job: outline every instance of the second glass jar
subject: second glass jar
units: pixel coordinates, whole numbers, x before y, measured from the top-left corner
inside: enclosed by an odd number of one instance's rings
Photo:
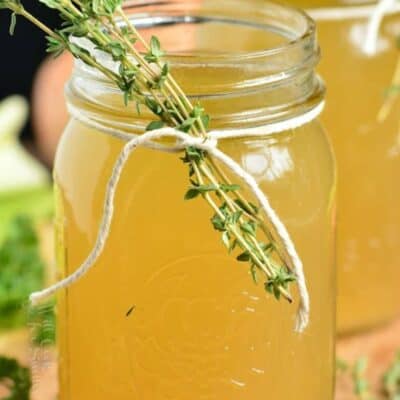
[[[376,2],[335,2],[319,2],[320,7],[307,10],[315,18],[323,55],[319,70],[328,85],[327,107],[322,119],[331,136],[338,165],[338,329],[339,333],[348,333],[373,327],[390,320],[400,313],[400,206],[400,167],[399,100],[393,101],[384,114],[382,110],[390,92],[399,57],[397,44],[399,9],[390,9],[380,25],[376,51],[366,54],[365,43],[369,20],[376,7]]]

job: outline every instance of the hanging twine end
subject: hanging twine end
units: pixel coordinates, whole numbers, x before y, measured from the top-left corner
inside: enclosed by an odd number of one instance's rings
[[[363,47],[363,51],[366,56],[371,57],[375,55],[377,51],[377,39],[373,39],[365,42]]]
[[[372,56],[376,54],[378,50],[379,32],[384,18],[387,13],[395,6],[396,0],[379,0],[371,16],[366,29],[366,33],[365,40],[364,44],[362,48],[363,52],[368,56]]]
[[[295,330],[296,333],[303,333],[308,326],[309,324],[309,309],[302,304],[299,307],[298,312],[296,317]]]
[[[40,292],[33,292],[29,297],[29,301],[31,306],[36,306],[40,303],[43,298],[42,293]]]

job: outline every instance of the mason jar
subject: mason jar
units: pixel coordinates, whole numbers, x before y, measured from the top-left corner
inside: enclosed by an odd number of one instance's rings
[[[104,251],[90,273],[61,294],[58,307],[61,400],[149,399],[154,400],[247,399],[316,400],[333,398],[335,310],[334,230],[335,222],[335,167],[330,144],[319,120],[302,118],[323,106],[324,86],[314,71],[319,55],[313,22],[300,11],[270,2],[243,0],[208,2],[168,0],[163,2],[144,1],[128,3],[126,11],[143,36],[157,35],[166,50],[172,73],[192,101],[199,101],[211,116],[211,129],[223,132],[264,127],[266,134],[219,139],[218,147],[255,178],[288,230],[303,262],[311,301],[310,324],[304,333],[296,333],[293,328],[298,300],[297,288],[293,288],[294,304],[276,300],[253,282],[247,268],[228,253],[210,224],[211,211],[201,200],[185,201],[184,194],[188,186],[188,174],[178,155],[147,148],[138,148],[126,164],[117,189],[114,219]],[[143,110],[139,116],[134,106],[125,107],[121,94],[108,80],[78,62],[66,90],[67,101],[74,115],[67,126],[58,149],[54,174],[57,200],[57,233],[58,263],[64,277],[73,272],[87,256],[95,241],[102,213],[107,181],[124,143],[105,132],[117,130],[133,135],[140,135],[152,117]],[[279,123],[289,126],[285,130],[271,134],[269,128]],[[304,119],[304,123],[290,129],[289,121]]]
[[[387,10],[378,31],[378,38],[374,41],[372,50],[368,51],[367,35],[370,18],[376,9],[376,2],[345,1],[334,1],[329,3],[322,1],[301,5],[311,7],[308,12],[316,20],[319,39],[323,53],[319,70],[328,87],[327,106],[322,119],[331,137],[338,165],[338,252],[337,257],[338,279],[338,333],[347,333],[371,328],[388,321],[400,314],[400,206],[400,170],[399,101],[395,95],[394,85],[399,85],[398,44],[400,8],[396,5]],[[397,82],[392,81],[397,73]]]

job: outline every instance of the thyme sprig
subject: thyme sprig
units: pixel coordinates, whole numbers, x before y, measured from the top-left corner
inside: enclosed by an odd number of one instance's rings
[[[122,0],[36,0],[58,12],[63,21],[61,28],[52,30],[25,9],[20,0],[0,0],[0,8],[9,9],[12,13],[10,32],[14,32],[17,15],[26,18],[46,33],[48,41],[48,51],[56,56],[68,50],[73,56],[89,66],[99,71],[116,84],[121,91],[126,105],[134,103],[139,114],[143,106],[158,118],[148,124],[147,131],[169,126],[195,136],[207,138],[207,131],[210,119],[201,105],[192,103],[170,73],[170,68],[158,38],[153,36],[149,43],[144,40],[122,9]],[[221,234],[221,239],[230,254],[237,248],[241,250],[236,260],[249,264],[251,276],[256,283],[262,275],[266,291],[273,294],[277,299],[283,297],[291,302],[292,298],[289,292],[289,284],[295,281],[295,277],[286,260],[284,251],[275,239],[258,207],[246,199],[242,193],[240,186],[231,182],[220,168],[207,153],[193,147],[187,147],[182,161],[188,166],[190,185],[184,199],[190,200],[201,197],[208,203],[214,213],[211,219],[212,227]],[[83,47],[76,39],[83,37],[90,41],[95,48],[108,55],[118,66],[118,72],[105,66],[88,49]]]

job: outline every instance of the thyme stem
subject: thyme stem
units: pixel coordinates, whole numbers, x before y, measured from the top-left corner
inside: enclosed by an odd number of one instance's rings
[[[102,73],[120,88],[126,105],[135,103],[138,113],[143,105],[157,118],[147,126],[147,130],[157,129],[166,125],[171,126],[190,135],[207,138],[207,132],[210,118],[200,104],[193,104],[170,72],[170,66],[166,60],[158,38],[154,37],[147,43],[122,9],[122,0],[37,0],[47,6],[58,11],[64,22],[59,29],[52,30],[27,11],[19,0],[0,0],[0,8],[11,10],[13,14],[12,29],[15,24],[15,15],[19,15],[27,19],[48,35],[48,50],[56,55],[68,50],[76,58]],[[188,147],[182,160],[188,167],[191,186],[185,196],[188,200],[200,196],[206,201],[215,214],[211,219],[212,225],[222,236],[222,240],[230,253],[238,246],[243,252],[237,256],[237,260],[247,262],[254,280],[257,281],[260,273],[264,276],[264,288],[278,299],[282,296],[291,303],[292,299],[287,286],[295,279],[276,240],[264,217],[259,212],[258,208],[245,198],[239,185],[233,184],[222,170],[207,153],[198,149]],[[96,49],[110,56],[118,67],[118,72],[104,65],[75,38],[85,37]],[[143,46],[144,52],[137,47],[137,42]],[[261,235],[266,242],[260,240]]]

